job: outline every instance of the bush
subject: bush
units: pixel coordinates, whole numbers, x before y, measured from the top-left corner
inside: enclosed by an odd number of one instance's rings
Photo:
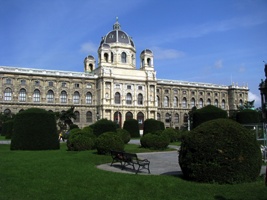
[[[183,136],[181,146],[179,153],[179,163],[183,173],[186,178],[201,182],[233,183],[253,181],[259,176],[262,162],[260,148],[255,138],[251,132],[235,121],[228,119],[215,119],[202,124],[187,134]]]
[[[177,131],[173,128],[168,128],[166,129],[162,132],[163,134],[168,136],[170,140],[170,142],[173,142],[178,141],[178,135]]]
[[[93,129],[93,133],[97,136],[99,136],[103,133],[108,132],[116,132],[117,127],[116,123],[110,120],[104,119],[100,119],[102,120],[98,120],[97,122],[92,125],[89,126]]]
[[[11,150],[51,150],[60,148],[59,143],[57,130],[56,121],[54,114],[45,110],[37,108],[32,108],[27,110],[26,110],[17,114],[14,120],[14,124],[13,126],[14,130],[11,142],[11,147],[10,145]]]
[[[130,134],[131,138],[141,137],[140,136],[139,125],[137,120],[135,119],[130,119],[125,121],[124,120],[123,129],[127,130]]]
[[[95,143],[96,137],[92,132],[92,129],[89,127],[85,127],[85,128],[81,130],[76,128],[71,130],[69,135],[69,139],[67,140],[67,144],[68,150],[73,151],[79,151],[90,150],[94,148],[95,147]]]
[[[110,150],[123,151],[124,149],[124,143],[122,139],[121,139],[119,135],[118,135],[114,132],[108,132],[101,134],[96,140],[96,147],[98,154],[109,154],[110,152]]]
[[[242,124],[258,123],[260,122],[259,113],[257,111],[249,109],[246,109],[241,111],[237,113],[236,114],[236,121]]]
[[[227,113],[226,111],[221,109],[217,107],[212,105],[209,105],[197,110],[196,110],[192,112],[192,117],[193,121],[192,124],[192,128],[194,128],[203,123],[210,120],[221,118],[227,118]]]
[[[164,130],[165,128],[163,122],[153,119],[146,119],[144,122],[144,130],[143,135],[148,134],[146,133],[151,133],[155,132],[159,130]]]
[[[129,132],[127,130],[118,128],[116,133],[119,135],[122,140],[123,140],[124,144],[126,144],[130,141],[131,137]]]
[[[14,120],[10,120],[6,121],[3,125],[4,126],[6,126],[6,130],[5,137],[7,139],[11,139],[11,138],[13,134],[13,128]]]
[[[80,127],[76,124],[70,124],[69,126],[69,130],[75,129]]]
[[[141,137],[140,142],[142,147],[147,148],[159,150],[165,149],[169,145],[170,141],[169,137],[167,135],[161,134],[157,134],[147,133],[147,134]]]

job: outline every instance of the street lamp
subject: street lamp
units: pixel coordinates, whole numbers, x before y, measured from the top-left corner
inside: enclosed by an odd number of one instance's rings
[[[97,111],[96,117],[97,115],[97,122],[100,118],[100,116],[98,112]]]
[[[170,113],[169,117],[170,127],[172,126],[172,117]]]

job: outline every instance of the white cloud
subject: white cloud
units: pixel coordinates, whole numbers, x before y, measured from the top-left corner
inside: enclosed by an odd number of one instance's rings
[[[255,108],[257,108],[261,106],[261,100],[260,96],[255,94],[250,91],[248,93],[248,101],[252,101],[255,100],[254,105]]]
[[[88,42],[83,44],[82,43],[80,51],[86,53],[93,53],[93,55],[96,51],[97,53],[98,46],[91,42]]]
[[[174,59],[182,57],[186,56],[184,52],[173,49],[165,49],[158,47],[152,47],[151,49],[153,52],[155,59]]]

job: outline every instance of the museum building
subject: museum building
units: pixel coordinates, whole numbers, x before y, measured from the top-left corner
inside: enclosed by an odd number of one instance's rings
[[[241,105],[248,100],[248,86],[229,85],[230,86],[207,83],[193,82],[175,80],[157,79],[154,64],[154,56],[152,51],[148,49],[143,50],[140,55],[140,67],[136,68],[136,50],[135,45],[131,37],[125,32],[121,28],[120,24],[116,21],[112,30],[102,37],[98,51],[97,65],[96,60],[91,54],[84,59],[84,72],[77,72],[23,68],[4,66],[0,66],[0,77],[1,81],[0,88],[0,102],[1,104],[0,111],[7,114],[16,113],[32,107],[41,108],[51,111],[58,112],[66,110],[73,106],[75,107],[76,120],[73,121],[81,128],[89,125],[102,118],[116,121],[121,127],[126,119],[137,119],[141,129],[144,120],[151,118],[164,122],[166,127],[180,128],[188,125],[188,114],[194,105],[198,109],[208,105],[213,105],[225,110],[229,113],[237,109],[238,105]]]

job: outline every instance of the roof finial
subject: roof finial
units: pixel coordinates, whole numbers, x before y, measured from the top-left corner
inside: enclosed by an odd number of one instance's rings
[[[113,26],[113,30],[120,30],[120,25],[118,21],[118,17],[116,17],[116,21],[114,25]]]

